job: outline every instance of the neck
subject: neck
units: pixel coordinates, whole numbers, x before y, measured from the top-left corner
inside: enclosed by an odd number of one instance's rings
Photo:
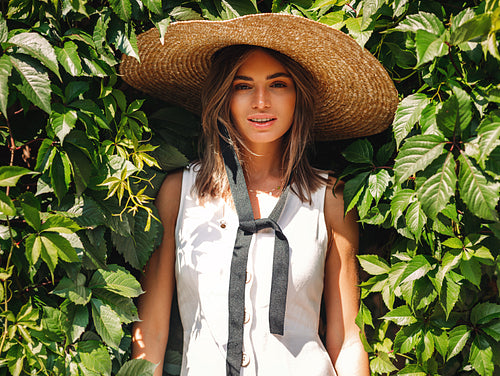
[[[280,180],[283,178],[282,164],[283,152],[281,143],[274,145],[264,145],[266,147],[252,148],[252,153],[244,150],[244,167],[247,183],[251,186],[260,185],[266,182]]]

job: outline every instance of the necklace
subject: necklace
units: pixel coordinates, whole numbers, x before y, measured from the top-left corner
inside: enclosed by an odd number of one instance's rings
[[[271,194],[274,193],[279,192],[282,190],[283,186],[282,182],[281,184],[275,187],[270,190],[252,189],[248,189],[248,192],[255,193],[259,192]]]

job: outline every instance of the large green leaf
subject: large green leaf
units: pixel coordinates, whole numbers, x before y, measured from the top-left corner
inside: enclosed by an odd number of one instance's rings
[[[418,135],[410,138],[405,142],[398,155],[395,162],[394,168],[398,182],[401,183],[417,172],[424,169],[438,157],[442,154],[445,143],[445,139],[443,137],[435,135]]]
[[[108,290],[100,288],[93,288],[92,293],[93,297],[98,298],[105,304],[111,307],[119,317],[122,323],[128,324],[139,320],[137,309],[132,299],[114,293]]]
[[[0,58],[0,110],[3,115],[7,118],[7,107],[9,90],[8,87],[8,80],[11,74],[12,68],[12,63],[7,55],[2,55]]]
[[[8,39],[8,30],[7,23],[4,17],[3,18],[3,13],[0,13],[0,43],[3,43],[7,41]]]
[[[391,361],[387,352],[378,352],[376,357],[370,360],[370,369],[372,372],[376,372],[376,374],[389,374],[394,371],[398,370]]]
[[[21,77],[22,85],[17,85],[18,90],[29,100],[34,104],[49,114],[51,113],[51,90],[49,77],[47,72],[43,66],[35,60],[30,58],[26,55],[18,54],[11,54],[10,59],[12,64]]]
[[[417,240],[419,239],[423,230],[425,223],[426,225],[427,218],[421,207],[420,201],[415,201],[409,205],[408,209],[405,216],[407,226],[413,235],[414,234]]]
[[[144,359],[132,359],[125,363],[120,369],[116,376],[153,376],[154,370],[158,366]]]
[[[486,125],[482,125],[478,130],[479,142],[479,150],[480,154],[478,160],[478,164],[483,167],[485,166],[485,161],[489,158],[490,154],[496,147],[500,146],[500,122],[493,122]]]
[[[393,217],[396,218],[400,216],[406,209],[410,203],[414,201],[415,195],[415,191],[408,189],[404,189],[400,190],[397,190],[393,197],[391,199],[391,212]]]
[[[72,219],[60,214],[57,214],[48,216],[43,224],[40,228],[41,231],[47,231],[59,233],[71,234],[81,229],[81,227],[76,224]]]
[[[148,10],[152,12],[153,13],[160,15],[162,14],[162,1],[160,0],[144,0],[144,4]]]
[[[459,175],[458,179],[460,196],[467,206],[470,211],[475,215],[481,218],[489,220],[498,220],[498,213],[495,209],[499,199],[499,193],[500,183],[489,183],[486,178],[470,159],[462,153],[458,158],[460,166]]]
[[[474,340],[471,345],[469,361],[479,375],[484,376],[492,376],[494,371],[493,354],[492,348],[490,344],[487,339],[480,335],[478,335]]]
[[[16,185],[18,181],[21,177],[26,175],[37,174],[37,173],[23,167],[17,166],[0,166],[0,186],[5,187],[12,187]]]
[[[93,321],[97,332],[105,343],[109,346],[115,349],[119,349],[120,342],[123,335],[120,319],[114,310],[100,300],[92,297],[91,301]]]
[[[50,118],[50,123],[54,132],[61,142],[64,142],[65,138],[75,126],[76,122],[78,118],[76,111],[63,107],[65,106],[55,104]]]
[[[429,102],[429,98],[423,93],[417,93],[406,97],[399,103],[392,126],[397,146],[399,147],[401,143],[408,135],[413,127],[418,121],[423,110]]]
[[[109,3],[115,14],[117,14],[120,19],[126,22],[130,20],[132,8],[131,7],[131,1],[129,0],[110,0]]]
[[[457,302],[460,294],[461,286],[456,280],[456,273],[450,272],[444,277],[444,282],[445,282],[441,288],[440,295],[440,300],[447,317],[449,316],[453,308]]]
[[[105,346],[97,341],[82,341],[78,343],[77,348],[81,361],[83,365],[87,370],[92,372],[92,375],[111,375],[111,369],[112,365],[111,361],[110,356]]]
[[[412,324],[418,321],[414,316],[410,310],[409,306],[404,305],[399,307],[392,310],[382,317],[383,319],[391,321],[395,323],[400,326],[404,326]]]
[[[367,272],[372,275],[382,275],[388,273],[390,270],[390,266],[385,260],[378,256],[374,255],[357,255],[358,259],[362,268]]]
[[[433,266],[429,262],[425,256],[421,255],[417,255],[411,260],[405,268],[403,272],[399,277],[400,283],[404,283],[416,280],[421,278],[425,276],[429,271],[433,269]]]
[[[373,164],[373,147],[369,141],[365,139],[359,139],[354,142],[347,147],[342,153],[345,159],[346,159],[350,162],[354,163]]]
[[[456,136],[460,137],[463,130],[467,128],[471,121],[472,115],[470,96],[463,90],[453,86],[453,94],[449,99],[444,102],[442,107],[438,112],[436,116],[437,124],[439,128],[447,137],[452,138]]]
[[[371,194],[377,203],[382,197],[384,193],[389,186],[392,180],[391,176],[388,171],[389,170],[384,169],[380,169],[375,173],[369,176],[368,188]]]
[[[470,336],[471,332],[466,325],[461,325],[456,327],[451,330],[449,334],[448,353],[447,360],[455,356],[461,352]]]
[[[61,79],[59,73],[57,57],[53,47],[47,40],[38,33],[30,32],[23,32],[15,35],[9,39],[9,42],[21,48],[19,52],[26,53],[38,60],[57,75]]]
[[[491,14],[481,14],[465,22],[458,27],[451,33],[450,38],[450,43],[453,45],[457,45],[464,42],[480,37],[485,37],[489,33],[491,26]]]
[[[482,327],[482,330],[487,334],[492,337],[495,341],[500,342],[500,320],[494,320],[496,321],[490,323],[487,325]]]
[[[365,185],[366,185],[368,177],[370,174],[370,172],[365,172],[358,174],[353,178],[347,181],[344,187],[343,195],[344,201],[344,211],[347,212],[353,208],[356,204]]]
[[[435,218],[446,206],[455,191],[456,187],[457,178],[455,170],[456,164],[452,153],[448,153],[446,156],[441,168],[433,175],[426,179],[424,183],[417,191],[418,196],[421,203],[423,211],[431,218]]]
[[[436,58],[445,55],[447,52],[447,47],[445,43],[445,35],[438,36],[426,30],[418,30],[416,34],[416,45],[417,67],[432,61]]]
[[[138,53],[137,38],[134,29],[127,24],[123,22],[116,21],[110,24],[110,39],[113,44],[123,53],[127,55],[136,58],[139,62],[140,60]],[[128,0],[121,0],[124,1],[130,1]]]
[[[71,179],[71,166],[67,157],[66,154],[58,150],[56,154],[55,154],[50,167],[50,172],[51,184],[57,197],[60,202],[64,196],[65,196],[68,190]]]
[[[67,72],[73,76],[79,76],[82,71],[82,67],[80,58],[78,54],[77,45],[72,41],[65,41],[63,48],[55,46],[55,50],[58,60]]]
[[[123,268],[117,265],[109,265],[108,270],[98,269],[93,275],[89,283],[89,287],[92,289],[97,288],[102,288],[126,297],[137,297],[143,292],[140,283],[127,271]]]
[[[70,279],[65,277],[63,278],[52,292],[52,293],[62,297],[67,298],[74,303],[78,305],[85,305],[90,301],[91,293],[90,289],[85,286],[86,279],[84,275],[80,273],[78,273],[76,281]]]
[[[16,209],[12,201],[9,196],[7,196],[1,189],[0,192],[0,213],[2,213],[8,216],[15,216],[16,214]]]
[[[420,12],[417,14],[413,14],[409,15],[402,21],[398,25],[395,30],[399,31],[416,33],[420,30],[424,30],[437,36],[439,36],[443,33],[445,29],[443,23],[435,14],[431,13],[424,12]]]
[[[472,309],[470,318],[472,323],[475,325],[484,324],[489,322],[492,320],[500,318],[500,305],[492,303],[487,302],[483,303],[477,305]]]
[[[367,0],[363,2],[362,14],[363,18],[363,26],[367,26],[369,25],[371,21],[371,17],[376,13],[385,2],[385,0]]]
[[[67,262],[79,262],[80,260],[75,250],[71,244],[67,239],[56,233],[44,232],[40,237],[44,246],[48,249],[51,255],[55,253],[61,259]]]

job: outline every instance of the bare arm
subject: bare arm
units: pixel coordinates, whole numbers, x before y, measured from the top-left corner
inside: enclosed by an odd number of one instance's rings
[[[325,277],[324,298],[325,302],[327,327],[326,336],[326,347],[334,365],[338,376],[370,376],[368,358],[359,337],[359,329],[355,323],[355,320],[359,307],[358,270],[356,256],[358,245],[358,230],[356,213],[352,211],[343,216],[343,200],[342,196],[343,184],[338,184],[335,197],[332,192],[331,186],[327,187],[325,202],[325,218],[329,236],[328,251],[325,268]]]
[[[135,323],[132,338],[133,342],[132,351],[133,358],[144,358],[158,365],[154,375],[161,376],[163,368],[163,363],[168,337],[171,306],[175,282],[174,274],[175,256],[175,228],[180,200],[182,177],[182,172],[177,172],[167,176],[160,189],[155,202],[164,228],[164,232],[161,244],[153,254],[147,265],[146,272],[142,282],[142,287],[145,292],[139,299],[139,317],[141,321]]]

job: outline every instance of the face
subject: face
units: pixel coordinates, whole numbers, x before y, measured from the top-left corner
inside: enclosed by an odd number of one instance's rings
[[[237,130],[250,149],[257,150],[259,146],[279,144],[283,135],[290,129],[293,121],[296,97],[296,92],[294,83],[286,68],[278,61],[266,52],[258,49],[250,53],[245,61],[238,71],[232,84],[232,89],[230,103],[231,116]]]

